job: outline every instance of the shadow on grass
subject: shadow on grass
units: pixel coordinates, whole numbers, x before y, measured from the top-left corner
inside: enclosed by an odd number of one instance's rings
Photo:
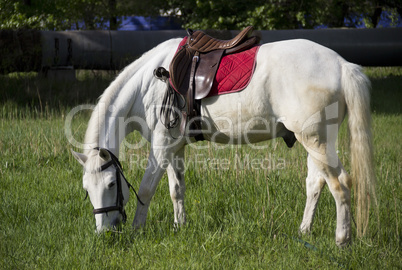
[[[402,114],[402,107],[400,106],[400,102],[402,99],[402,67],[365,67],[364,70],[365,74],[370,78],[372,84],[371,99],[371,107],[373,112],[380,114]]]
[[[4,110],[27,111],[36,111],[39,115],[43,115],[48,112],[59,113],[63,113],[67,110],[75,106],[88,103],[95,104],[97,99],[114,79],[116,76],[116,72],[97,71],[77,71],[77,80],[59,80],[46,78],[39,76],[36,72],[26,73],[14,73],[6,75],[0,75],[0,83],[2,90],[0,93],[0,104],[3,108],[3,116]],[[368,68],[364,71],[368,74],[372,83],[372,111],[376,113],[385,114],[402,114],[402,108],[400,102],[402,99],[402,84],[401,67],[394,68]]]
[[[402,114],[402,108],[401,104],[402,98],[402,76],[390,76],[385,78],[371,78],[372,85],[371,98],[371,103],[372,111],[376,113],[383,114]]]
[[[0,104],[3,108],[9,108],[20,111],[30,110],[39,112],[42,114],[47,112],[62,113],[66,110],[80,104],[90,103],[95,104],[97,99],[114,79],[116,75],[111,73],[107,76],[98,75],[95,73],[91,74],[89,70],[86,75],[82,75],[74,80],[59,80],[46,78],[41,76],[34,72],[30,73],[14,73],[6,75],[0,75],[0,83],[2,90],[0,94]]]

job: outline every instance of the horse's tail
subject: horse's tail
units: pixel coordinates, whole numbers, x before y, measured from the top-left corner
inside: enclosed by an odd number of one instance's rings
[[[376,179],[373,164],[373,152],[371,126],[370,103],[370,92],[371,84],[369,80],[362,71],[360,66],[350,63],[344,62],[342,65],[342,86],[348,112],[348,125],[350,136],[351,166],[353,181],[356,214],[357,236],[359,237],[363,236],[367,230],[369,220],[370,200],[377,204],[375,191]]]

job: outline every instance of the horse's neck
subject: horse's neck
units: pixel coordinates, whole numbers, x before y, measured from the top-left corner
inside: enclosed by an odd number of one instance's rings
[[[136,111],[132,109],[141,89],[141,83],[134,84],[136,76],[123,83],[109,86],[117,89],[107,89],[99,101],[94,110],[90,119],[85,137],[86,148],[89,150],[97,147],[105,148],[109,150],[118,157],[119,153],[119,147],[126,135],[132,131],[132,130],[127,127],[127,118],[140,115],[133,115]]]
[[[160,45],[136,61],[124,70],[110,86],[105,91],[91,116],[85,137],[85,146],[87,152],[96,147],[107,148],[118,157],[120,145],[128,133],[136,129],[150,134],[150,130],[144,131],[144,127],[152,129],[156,122],[156,117],[152,117],[156,112],[149,112],[156,109],[151,105],[155,103],[155,99],[161,99],[161,94],[163,97],[163,91],[155,91],[157,80],[153,78],[153,68],[162,65],[167,65],[166,61],[169,61],[168,52],[177,47],[176,41],[172,44]],[[129,119],[137,119],[134,121]]]

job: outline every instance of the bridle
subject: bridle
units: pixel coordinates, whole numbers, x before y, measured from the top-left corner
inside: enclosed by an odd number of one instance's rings
[[[94,209],[93,212],[94,215],[98,214],[107,213],[111,211],[118,211],[122,216],[122,221],[126,223],[127,217],[126,213],[124,209],[124,198],[122,190],[121,176],[125,181],[127,186],[133,190],[136,196],[138,201],[143,205],[145,204],[140,200],[138,195],[133,186],[128,182],[123,173],[121,164],[116,156],[109,150],[102,148],[110,154],[111,160],[106,163],[100,167],[100,171],[103,171],[113,165],[116,170],[116,179],[117,191],[116,202],[115,206],[112,206]],[[101,149],[98,147],[93,148],[98,151]],[[87,192],[84,201],[88,196],[88,192]]]

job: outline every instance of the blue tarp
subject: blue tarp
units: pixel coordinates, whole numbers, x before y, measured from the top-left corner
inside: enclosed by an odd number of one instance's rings
[[[131,16],[124,16],[122,17],[118,17],[118,22],[119,26],[117,30],[122,31],[134,31],[165,30],[178,30],[182,29],[180,21],[176,18],[172,17],[161,17],[163,16],[155,17]],[[110,22],[105,19],[103,23],[98,23],[96,26],[97,29],[108,30]],[[86,29],[84,22],[80,21],[78,24],[78,29],[77,29],[77,25],[73,24],[70,30]]]
[[[176,18],[170,17],[153,17],[131,16],[122,17],[120,26],[118,30],[128,31],[143,30],[178,30],[182,29],[181,24]]]

